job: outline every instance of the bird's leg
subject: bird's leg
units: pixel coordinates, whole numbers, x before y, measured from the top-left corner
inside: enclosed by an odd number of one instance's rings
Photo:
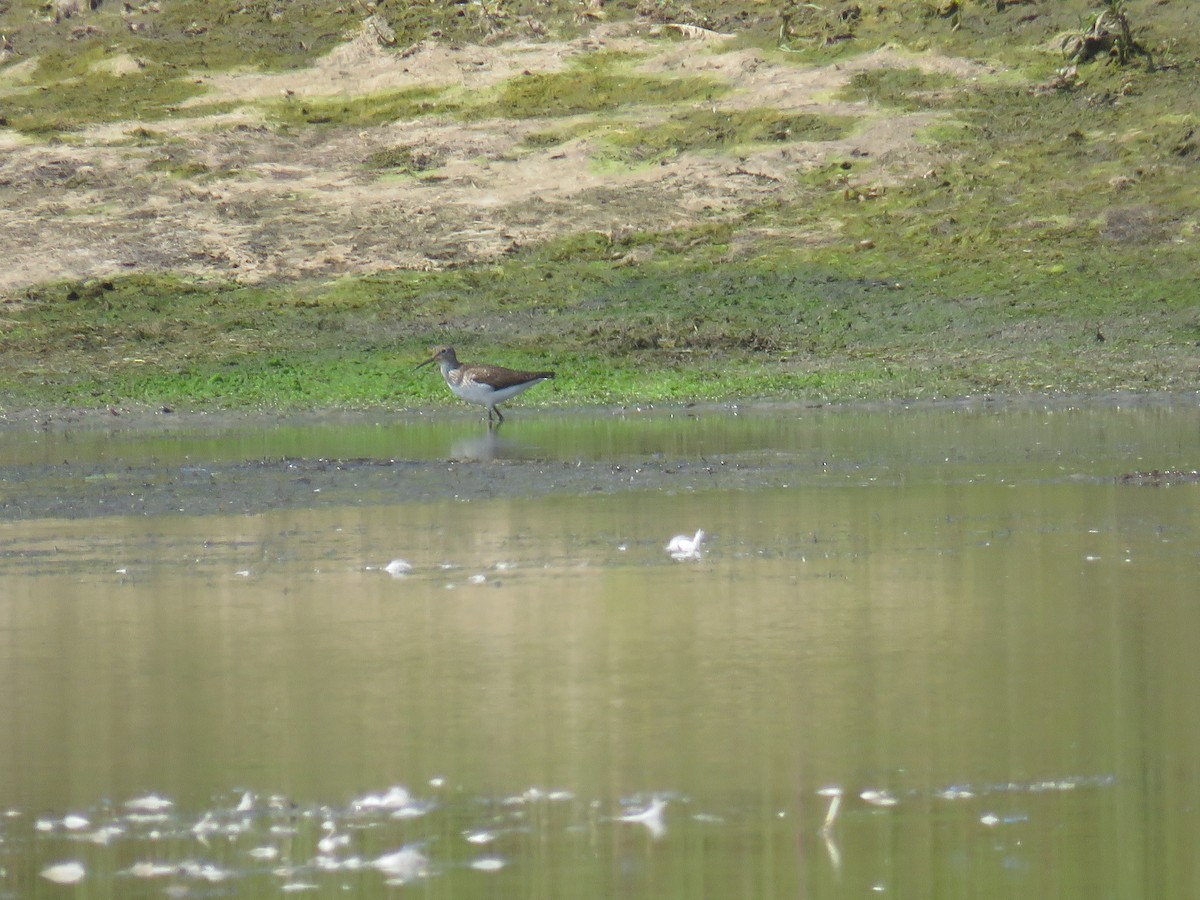
[[[498,406],[494,407],[496,414],[498,418],[498,424],[502,424],[504,422],[504,418]]]

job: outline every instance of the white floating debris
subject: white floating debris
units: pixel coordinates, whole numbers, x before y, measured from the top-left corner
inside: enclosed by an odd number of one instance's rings
[[[392,853],[383,855],[372,861],[371,865],[389,877],[389,884],[402,884],[425,876],[428,872],[428,859],[421,851],[414,847],[405,847]]]
[[[107,845],[114,837],[124,834],[124,829],[115,823],[100,827],[86,836],[86,839],[93,843],[101,845]]]
[[[486,575],[480,574],[476,574],[469,577],[467,581],[471,584],[481,584],[486,583],[487,580]]]
[[[336,851],[339,847],[348,846],[351,837],[347,834],[337,834],[337,824],[331,820],[327,820],[321,825],[326,833],[317,843],[318,850],[325,854],[330,854]]]
[[[255,799],[254,794],[249,791],[245,791],[242,796],[239,803],[236,808],[235,812],[248,812],[254,810]]]
[[[475,860],[470,863],[471,868],[479,871],[492,872],[498,871],[503,868],[506,864],[505,860],[497,857],[483,857]]]
[[[298,882],[289,882],[280,886],[280,891],[288,893],[312,891],[318,890],[318,885],[314,883],[296,881]]]
[[[86,817],[76,814],[69,814],[63,818],[62,823],[63,827],[71,831],[77,831],[88,827],[90,823]]]
[[[617,821],[644,825],[654,839],[662,838],[666,831],[663,815],[667,801],[660,797],[654,797],[645,809],[620,816]]]
[[[391,810],[407,807],[413,799],[409,791],[403,786],[397,785],[392,787],[385,794],[368,794],[352,802],[353,808],[359,811],[363,811],[380,809]]]
[[[678,560],[693,559],[698,559],[702,557],[702,545],[705,535],[704,529],[698,529],[694,536],[677,535],[671,538],[667,545],[666,550],[674,558]]]
[[[155,794],[149,794],[145,796],[132,799],[126,802],[125,807],[130,810],[138,812],[161,812],[174,806],[173,801]]]
[[[275,811],[282,812],[287,812],[292,811],[296,808],[296,804],[283,795],[275,794],[268,799],[268,808]]]
[[[429,779],[429,786],[436,788],[440,788],[444,786],[446,779],[441,776],[435,776]]]
[[[139,862],[134,864],[126,871],[129,876],[146,879],[169,876],[175,874],[177,868],[173,865],[151,862]]]
[[[830,802],[819,833],[828,836],[831,831],[839,813],[843,795],[842,788],[834,786],[828,786],[819,790],[818,794],[829,798]]]
[[[252,858],[260,860],[275,860],[279,855],[279,851],[276,847],[267,845],[253,848],[248,851],[248,855]]]
[[[85,867],[79,861],[68,861],[55,864],[43,869],[41,873],[42,877],[52,882],[60,884],[72,884],[80,882],[86,875]]]
[[[495,840],[497,836],[495,832],[485,830],[480,831],[469,832],[464,835],[465,839],[470,843],[480,845],[489,843]]]
[[[859,796],[865,802],[871,805],[879,807],[893,807],[898,804],[898,800],[890,793],[884,790],[867,789],[860,792]]]
[[[384,566],[384,571],[395,579],[411,572],[413,568],[412,564],[406,560],[397,558],[392,560]]]
[[[1028,789],[1032,792],[1041,792],[1054,790],[1061,791],[1067,791],[1074,790],[1079,786],[1079,782],[1074,780],[1065,779],[1058,781],[1048,781],[1036,782],[1029,785]]]
[[[989,827],[993,827],[1000,824],[1007,825],[1019,824],[1028,821],[1028,815],[1021,813],[1009,815],[1002,817],[992,813],[987,813],[980,817],[981,824]]]
[[[385,793],[369,793],[364,797],[354,800],[353,807],[357,812],[366,812],[376,810],[391,811],[394,816],[403,817],[404,812],[413,816],[424,815],[427,810],[427,806],[416,802],[408,788],[401,785],[394,785]]]
[[[390,817],[394,819],[410,819],[417,818],[426,814],[434,807],[434,803],[412,801],[407,805],[399,807],[392,812]]]
[[[54,826],[53,821],[44,818],[40,818],[35,821],[35,830],[42,832],[48,832],[53,830]]]
[[[212,812],[208,811],[192,828],[192,832],[199,839],[204,842],[209,834],[216,832],[220,827]]]
[[[357,869],[361,869],[364,864],[359,857],[349,857],[346,859],[339,859],[336,857],[318,857],[312,860],[319,870],[324,872],[353,871]]]
[[[945,800],[950,800],[969,799],[975,796],[971,790],[964,788],[950,787],[938,792],[936,796]]]
[[[147,813],[131,812],[124,817],[127,822],[138,824],[160,824],[170,821],[170,815],[164,812],[158,813]]]
[[[211,863],[201,863],[189,860],[178,865],[177,870],[183,876],[213,883],[217,883],[225,880],[230,877],[231,873]]]
[[[250,570],[239,570],[234,573],[234,575],[239,577],[248,578],[251,574]]]

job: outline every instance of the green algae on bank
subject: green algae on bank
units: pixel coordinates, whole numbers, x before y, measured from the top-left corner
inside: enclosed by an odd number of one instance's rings
[[[485,117],[520,125],[514,147],[543,149],[587,136],[596,163],[648,167],[683,154],[727,154],[733,168],[744,149],[839,141],[844,150],[780,177],[746,168],[739,176],[786,183],[787,191],[700,212],[699,222],[633,228],[570,223],[545,244],[514,244],[498,258],[431,271],[392,271],[285,283],[147,273],[22,287],[1,298],[0,406],[147,404],[286,408],[451,402],[438,382],[406,371],[433,343],[455,343],[465,357],[573,371],[529,404],[684,402],[772,397],[824,400],[1001,393],[1189,389],[1200,377],[1200,313],[1195,302],[1200,179],[1196,179],[1195,34],[1178,6],[1127,4],[1140,39],[1154,50],[1154,66],[1082,63],[1067,74],[1047,38],[1082,21],[1091,3],[1040,6],[1032,17],[966,4],[953,27],[911,2],[859,13],[830,44],[829,15],[792,9],[780,29],[781,10],[752,6],[695,4],[689,26],[738,30],[721,48],[758,47],[756,59],[834,65],[881,41],[995,62],[999,74],[967,80],[902,66],[857,73],[839,97],[874,121],[914,109],[928,114],[916,138],[931,167],[915,174],[909,160],[877,159],[855,147],[849,122],[761,105],[735,110],[719,81],[640,70],[637,56],[595,49],[561,70],[516,75],[468,99],[436,86],[398,94],[270,101],[286,138],[440,112],[476,127]],[[278,14],[257,3],[219,9],[202,33],[165,16],[166,30],[72,37],[72,22],[29,24],[35,7],[15,2],[2,13],[11,39],[43,54],[24,84],[5,84],[9,128],[43,133],[106,120],[126,106],[143,118],[211,113],[211,107],[178,107],[179,95],[203,88],[154,52],[179,40],[197,54],[178,63],[211,70],[230,66],[228,35],[262,41],[262,69],[305,63],[343,39],[336,31],[288,55],[272,36],[317,6],[299,3]],[[242,168],[206,162],[199,152],[168,147],[144,169],[170,186],[239,180]],[[356,171],[400,178],[438,168],[443,157],[394,143],[364,152]],[[452,40],[518,28],[512,3],[493,21],[437,21]],[[127,133],[139,152],[171,141],[170,133],[138,125]],[[132,55],[135,41],[149,41],[138,68],[119,75],[102,67]],[[47,166],[45,192],[70,191],[95,173],[56,180]],[[398,34],[417,34],[411,10],[386,12]],[[103,30],[117,24],[106,5],[87,24]],[[102,202],[54,215],[101,214]],[[646,119],[622,115],[631,106],[657,113]],[[622,202],[638,204],[636,183]],[[173,17],[196,5],[172,4]],[[609,3],[614,18],[632,10]]]
[[[1089,282],[1086,270],[1012,286],[1016,272],[970,283],[965,272],[921,282],[911,261],[880,270],[861,263],[851,276],[778,256],[735,263],[672,250],[679,237],[643,235],[637,246],[657,250],[643,266],[626,266],[605,239],[588,246],[572,240],[569,259],[544,246],[500,264],[426,273],[401,272],[320,284],[247,287],[138,276],[29,290],[8,318],[0,392],[6,407],[99,406],[129,402],[191,407],[278,407],[408,405],[452,402],[440,380],[410,371],[434,343],[453,343],[465,358],[523,367],[554,367],[565,374],[524,405],[623,404],[802,398],[817,402],[859,399],[1128,390],[1185,390],[1195,385],[1198,315],[1190,303],[1159,303],[1154,318],[1119,302],[1123,278],[1140,281],[1143,293],[1176,292],[1171,275],[1119,274],[1106,298],[1074,295]]]

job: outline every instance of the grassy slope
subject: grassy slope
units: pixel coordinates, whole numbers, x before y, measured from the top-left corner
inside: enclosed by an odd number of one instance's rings
[[[161,276],[39,286],[7,300],[0,351],[0,406],[150,404],[251,406],[368,405],[442,401],[444,389],[432,378],[407,374],[431,342],[490,347],[506,363],[552,364],[572,374],[528,396],[531,402],[623,402],[804,396],[816,400],[998,393],[1196,388],[1200,355],[1197,232],[1200,150],[1196,119],[1198,24],[1188,4],[1129,3],[1129,15],[1157,67],[1087,62],[1069,90],[1031,91],[1064,63],[1043,47],[1056,32],[1081,26],[1092,3],[964,4],[959,20],[927,15],[932,3],[901,2],[849,19],[802,4],[650,4],[662,18],[736,31],[744,42],[775,48],[784,22],[784,55],[801,63],[830,62],[886,42],[1003,63],[1007,73],[958,91],[945,91],[943,81],[903,70],[858,77],[851,93],[888,106],[941,108],[946,117],[927,137],[945,161],[926,177],[875,191],[869,162],[849,159],[805,176],[795,203],[745,210],[737,220],[682,232],[613,237],[584,232],[515,254],[499,265],[252,288],[231,284],[189,284]],[[181,0],[123,39],[147,65],[134,82],[123,79],[121,105],[136,105],[144,119],[167,113],[189,89],[184,69],[221,68],[242,60],[235,42],[253,39],[264,66],[287,67],[326,49],[358,18],[354,7],[322,3],[208,5],[208,14]],[[0,29],[41,61],[33,79],[59,88],[4,98],[0,110],[12,126],[51,134],[65,122],[118,114],[101,80],[79,77],[90,54],[112,53],[111,39],[71,38],[71,22],[35,23],[32,4],[13,0]],[[381,5],[401,45],[432,30],[457,41],[541,29],[556,37],[580,29],[579,3],[497,4]],[[677,132],[639,136],[635,147],[650,154],[702,140],[713,124],[671,121]],[[182,58],[171,36],[199,19],[207,29]],[[522,97],[510,98],[506,114],[521,115]],[[609,3],[610,19],[634,4]],[[814,230],[837,240],[800,241]],[[764,128],[763,116],[737,127]]]

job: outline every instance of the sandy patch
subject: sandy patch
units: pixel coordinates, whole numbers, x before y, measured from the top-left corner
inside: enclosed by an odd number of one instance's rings
[[[597,168],[587,139],[539,150],[521,144],[526,133],[547,128],[547,122],[498,120],[470,123],[432,118],[368,128],[315,127],[289,135],[267,126],[252,105],[217,116],[98,126],[57,145],[15,138],[0,130],[0,200],[7,211],[0,223],[0,252],[9,263],[0,270],[0,290],[11,292],[36,283],[134,271],[169,271],[250,282],[409,268],[435,268],[496,257],[515,247],[582,230],[670,229],[796,195],[796,173],[852,154],[878,164],[871,176],[882,182],[919,175],[931,166],[930,153],[915,137],[932,117],[834,100],[834,93],[858,70],[885,66],[918,67],[970,80],[989,71],[973,62],[883,48],[835,66],[805,67],[771,60],[752,50],[723,51],[721,41],[653,42],[628,31],[611,30],[567,43],[456,47],[424,42],[402,51],[382,47],[368,30],[306,70],[279,74],[244,72],[206,77],[210,92],[200,101],[273,98],[287,91],[302,95],[350,95],[426,85],[458,85],[467,91],[487,87],[523,71],[560,70],[574,56],[602,47],[646,53],[643,70],[718,78],[733,86],[717,105],[731,108],[757,106],[857,117],[861,123],[852,138],[820,143],[795,141],[734,154],[685,153],[643,169]],[[414,175],[381,174],[365,165],[372,153],[400,145],[416,147],[438,161],[437,167]],[[662,109],[631,108],[622,112],[631,121],[661,117]],[[837,235],[805,231],[798,239],[829,240]]]
[[[118,54],[100,61],[92,67],[93,71],[110,74],[118,77],[138,72],[143,68],[143,64],[128,54]]]

